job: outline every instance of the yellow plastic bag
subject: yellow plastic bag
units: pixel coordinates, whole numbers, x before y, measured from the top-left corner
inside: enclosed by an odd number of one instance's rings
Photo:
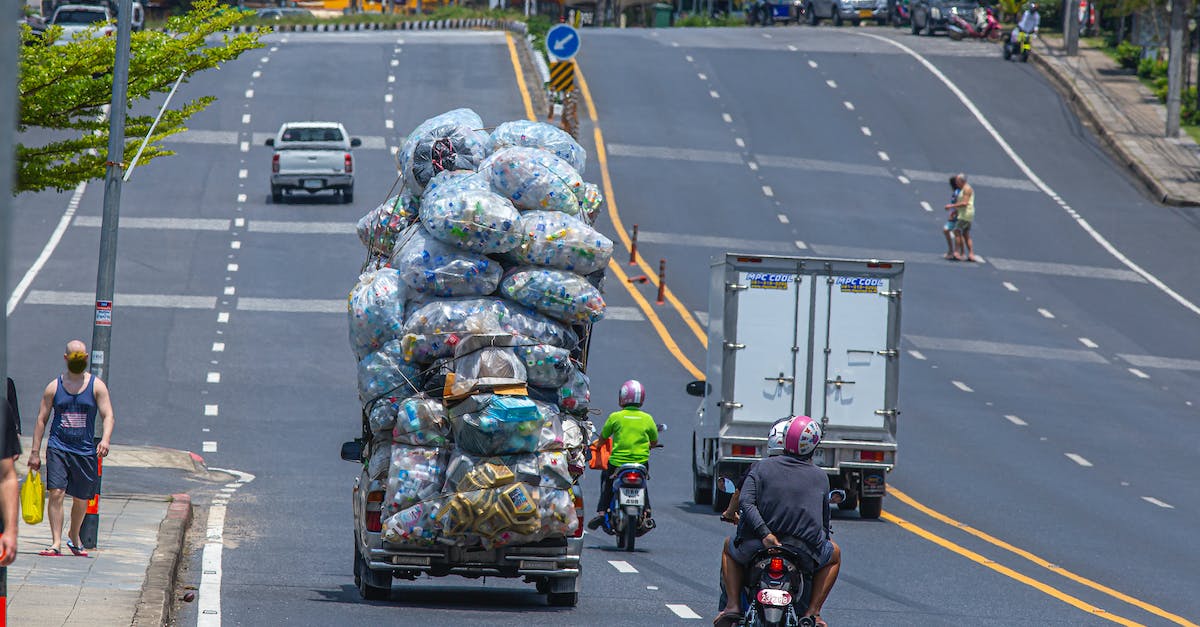
[[[21,507],[23,518],[26,523],[31,525],[40,523],[43,519],[45,499],[45,490],[39,472],[32,472],[27,475],[20,492]]]

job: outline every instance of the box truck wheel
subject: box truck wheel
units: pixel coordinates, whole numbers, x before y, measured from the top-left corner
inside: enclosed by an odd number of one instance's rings
[[[711,478],[707,483],[696,466],[696,436],[694,432],[693,437],[692,455],[693,495],[693,502],[698,505],[704,505],[711,504],[712,493]]]
[[[859,505],[859,510],[860,518],[865,519],[879,519],[882,509],[882,501],[883,497],[878,497],[861,497]]]

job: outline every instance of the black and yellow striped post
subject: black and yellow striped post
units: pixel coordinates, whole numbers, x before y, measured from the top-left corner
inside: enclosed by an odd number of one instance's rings
[[[573,61],[555,61],[550,64],[550,90],[554,92],[567,93],[574,90],[575,80],[575,65]]]

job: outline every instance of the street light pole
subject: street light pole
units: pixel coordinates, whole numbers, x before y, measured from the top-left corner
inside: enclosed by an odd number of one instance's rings
[[[1172,6],[1170,20],[1168,69],[1167,73],[1168,83],[1166,122],[1165,135],[1169,138],[1176,138],[1180,131],[1182,72],[1184,62],[1185,48],[1183,40],[1187,25],[1188,0],[1172,0]]]
[[[8,413],[7,354],[7,272],[11,248],[10,243],[11,214],[14,208],[13,193],[16,169],[15,150],[19,81],[18,26],[12,18],[17,12],[19,1],[11,0],[0,0],[0,13],[6,17],[0,20],[0,94],[7,94],[0,103],[0,296],[0,303],[5,303],[5,309],[0,314],[0,450],[7,450],[7,421],[15,419]],[[7,567],[0,567],[0,626],[6,624],[7,586]],[[0,517],[0,535],[5,532],[3,521]]]
[[[131,31],[132,0],[119,0],[117,14],[118,23],[113,75],[112,97],[109,110],[109,133],[98,268],[92,341],[91,373],[107,383],[109,374],[111,338],[119,214],[125,146],[125,128]]]

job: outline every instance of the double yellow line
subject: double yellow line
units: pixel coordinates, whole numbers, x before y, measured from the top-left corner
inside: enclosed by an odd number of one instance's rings
[[[889,495],[927,516],[1031,562],[1055,574],[1184,627],[1200,627],[1192,621],[1060,567],[1036,555],[958,521],[922,504],[895,487],[889,486]],[[1096,617],[1127,626],[1135,626],[1141,624],[1090,604],[1051,585],[1021,573],[889,512],[883,512],[880,518],[932,543]],[[606,148],[589,86],[578,63],[576,73],[594,130],[594,139],[610,218],[626,251],[631,251],[631,242],[619,215],[607,161]],[[624,285],[647,318],[667,349],[687,371],[698,379],[704,378],[703,372],[684,354],[646,298],[629,282],[627,274],[618,262],[610,260],[609,267],[617,279]],[[529,120],[537,120],[511,33],[506,35],[517,84]],[[698,339],[707,349],[707,336],[690,312],[668,288],[664,288],[665,297]],[[658,287],[658,276],[639,255],[636,262],[654,286]]]

